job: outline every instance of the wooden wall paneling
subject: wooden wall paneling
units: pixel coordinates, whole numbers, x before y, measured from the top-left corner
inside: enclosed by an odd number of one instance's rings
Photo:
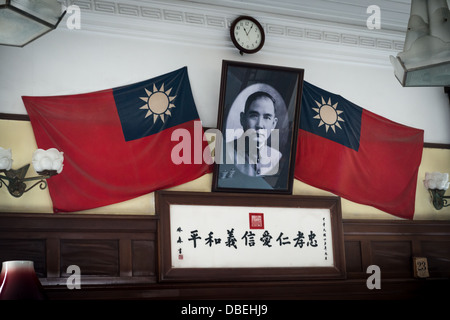
[[[344,239],[347,277],[343,279],[290,280],[286,281],[276,280],[216,282],[190,282],[158,283],[158,242],[157,232],[159,216],[126,216],[102,215],[0,213],[0,260],[21,259],[31,259],[35,261],[35,268],[51,299],[57,299],[411,299],[426,299],[439,297],[441,290],[446,290],[450,284],[450,221],[406,221],[342,220]],[[82,290],[69,290],[66,286],[68,263],[82,264]],[[369,265],[379,263],[381,268],[382,290],[369,290],[366,286],[367,275],[366,270]],[[412,257],[420,255],[428,259],[430,279],[415,279],[412,272]]]
[[[46,262],[46,239],[37,237],[27,238],[24,233],[19,234],[19,239],[15,238],[15,234],[7,232],[1,234],[0,245],[0,261],[17,260],[29,260],[33,261],[36,274],[40,277],[43,278],[47,277]]]
[[[361,248],[362,252],[361,254],[362,262],[361,260],[362,267],[363,277],[366,277],[366,271],[369,266],[373,264],[372,259],[372,252],[371,241],[368,239],[360,238],[361,244]]]
[[[47,278],[59,278],[61,273],[60,268],[60,240],[57,238],[51,237],[53,238],[48,238],[46,241],[46,246],[47,268]]]
[[[440,240],[438,241],[430,239],[425,239],[421,241],[421,247],[423,254],[419,255],[426,257],[428,262],[429,272],[431,277],[450,277],[450,240]]]
[[[151,240],[132,240],[132,261],[133,263],[132,268],[132,272],[133,276],[143,276],[156,277],[157,255],[157,248],[155,239]]]
[[[119,246],[117,240],[91,239],[61,239],[61,265],[61,277],[67,277],[70,275],[65,272],[70,265],[75,265],[79,266],[84,277],[91,276],[101,276],[118,277],[120,272],[119,259]]]
[[[363,272],[362,255],[362,253],[361,242],[356,240],[354,241],[349,241],[351,240],[345,242],[345,249],[346,267],[347,273],[359,273]]]
[[[34,261],[36,271],[44,285],[65,286],[67,278],[72,274],[67,274],[67,267],[71,265],[77,265],[81,268],[82,282],[91,285],[99,285],[137,283],[156,283],[156,257],[146,258],[146,254],[155,255],[157,250],[152,251],[147,248],[155,248],[157,225],[157,218],[153,216],[84,215],[72,214],[38,214],[0,213],[0,257],[1,261],[17,259]],[[133,252],[133,241],[137,241],[137,252]],[[133,274],[134,266],[138,272]]]
[[[371,240],[371,259],[372,264],[379,266],[383,277],[411,277],[412,273],[412,246],[411,241],[392,238],[384,240]]]
[[[422,253],[421,246],[421,241],[417,239],[413,239],[411,242],[412,244],[412,255],[418,257],[416,256],[421,256],[421,251]]]
[[[119,257],[120,266],[119,264],[120,276],[123,277],[131,277],[132,275],[132,254],[131,239],[127,238],[125,239],[120,239],[119,244]]]
[[[344,220],[344,239],[347,245],[352,241],[360,242],[361,248],[361,261],[363,274],[356,272],[356,267],[350,265],[348,271],[350,277],[365,277],[365,271],[369,265],[374,264],[379,266],[384,277],[391,278],[411,278],[413,274],[413,257],[418,256],[428,257],[430,269],[434,269],[434,276],[439,277],[450,277],[450,248],[448,244],[450,237],[450,221],[434,221],[374,220],[370,221],[358,220]],[[352,259],[347,259],[347,264],[352,263]]]

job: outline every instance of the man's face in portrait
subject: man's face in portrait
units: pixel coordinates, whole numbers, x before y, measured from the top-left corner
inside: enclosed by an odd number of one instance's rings
[[[245,134],[250,138],[254,140],[260,146],[264,145],[270,136],[271,132],[276,126],[278,120],[275,116],[275,110],[274,101],[268,96],[255,94],[255,97],[250,96],[245,111],[240,113],[240,121],[245,133],[249,129],[254,129]]]

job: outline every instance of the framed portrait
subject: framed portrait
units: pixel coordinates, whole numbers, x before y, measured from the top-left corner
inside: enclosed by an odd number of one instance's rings
[[[215,161],[213,173],[213,191],[270,193],[291,194],[292,190],[302,89],[304,70],[295,68],[230,61],[223,60],[217,128],[221,134],[220,138],[216,135]]]

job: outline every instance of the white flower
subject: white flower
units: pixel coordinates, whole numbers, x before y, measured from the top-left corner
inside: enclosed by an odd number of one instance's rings
[[[5,149],[1,147],[0,148],[0,170],[10,170],[12,166],[12,154],[11,149]]]
[[[62,171],[63,167],[63,159],[64,161],[63,153],[54,148],[47,149],[49,150],[38,149],[34,152],[32,160],[33,166],[36,172],[41,172],[45,170],[56,170],[58,174]]]

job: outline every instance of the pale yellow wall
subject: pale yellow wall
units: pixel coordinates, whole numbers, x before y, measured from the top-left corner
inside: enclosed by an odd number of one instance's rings
[[[443,172],[450,172],[450,149],[443,149],[424,148],[422,161],[419,171],[416,195],[416,209],[414,219],[441,220],[450,220],[450,207],[439,210],[435,210],[430,202],[428,191],[424,188],[422,180],[426,172],[438,171]],[[24,121],[0,120],[0,146],[4,148],[11,148],[13,153],[13,168],[17,169],[31,161],[32,154],[37,147],[30,122]],[[48,191],[35,188],[26,193],[20,198],[15,198],[10,195],[4,186],[0,190],[0,212],[52,212],[52,203]],[[121,203],[82,212],[86,214],[94,213],[133,214],[154,214],[154,193]],[[342,206],[343,218],[372,219],[398,219],[398,218],[369,206],[361,205],[342,199]],[[194,181],[175,187],[169,190],[211,192],[212,174],[208,174]],[[295,180],[293,194],[298,195],[332,195],[327,192],[310,186]],[[28,175],[35,174],[31,166]],[[450,196],[450,190],[446,193]]]

